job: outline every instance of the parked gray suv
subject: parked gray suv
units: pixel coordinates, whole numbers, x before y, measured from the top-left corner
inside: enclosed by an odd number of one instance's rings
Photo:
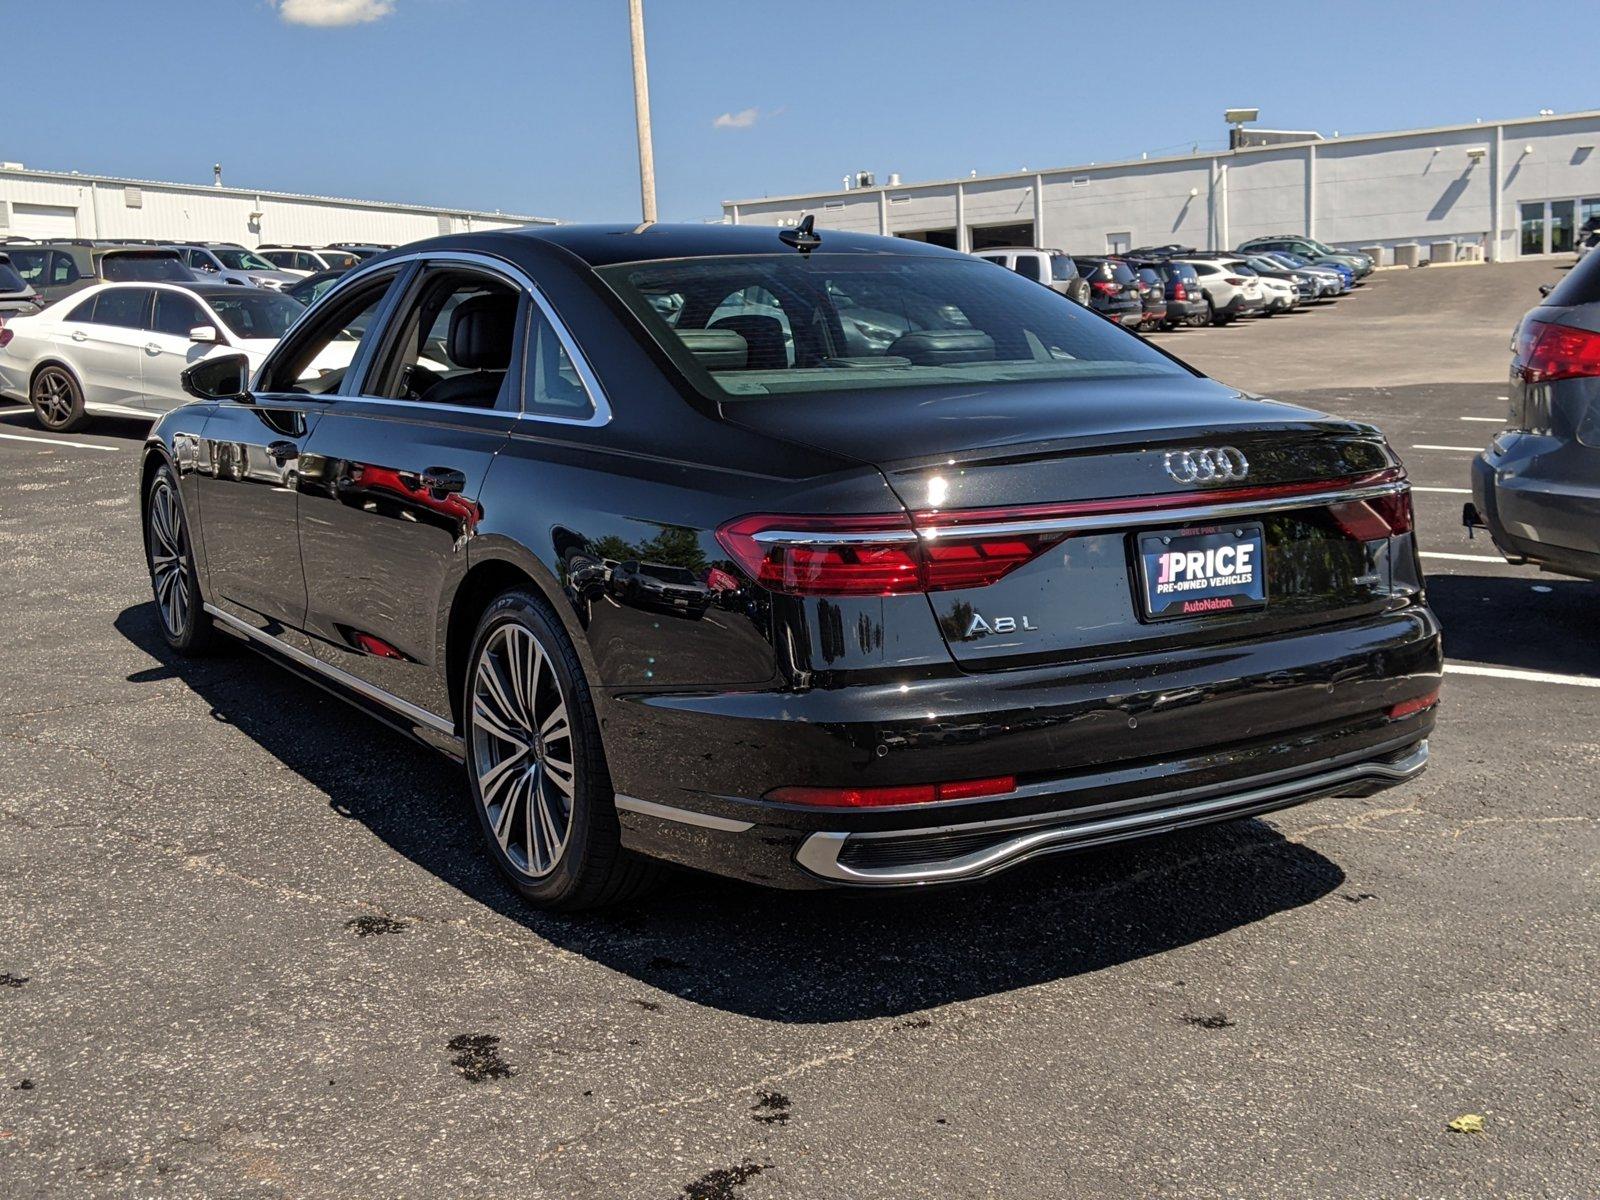
[[[1487,527],[1501,553],[1514,562],[1529,561],[1549,571],[1600,581],[1600,404],[1600,254],[1587,255],[1520,323],[1513,342],[1508,426],[1472,464],[1473,501],[1463,514],[1468,527]]]

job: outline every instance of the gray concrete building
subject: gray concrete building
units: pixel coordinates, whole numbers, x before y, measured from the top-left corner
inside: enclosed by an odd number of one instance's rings
[[[782,225],[812,212],[819,227],[899,235],[971,251],[997,245],[1041,245],[1089,255],[1175,242],[1202,247],[1232,247],[1252,237],[1283,233],[1306,234],[1333,245],[1391,247],[1417,241],[1425,248],[1440,240],[1480,247],[1485,258],[1498,261],[1572,251],[1577,228],[1600,210],[1600,112],[1594,111],[1329,138],[1178,156],[923,182],[886,184],[723,203],[725,221]]]
[[[324,245],[332,241],[401,243],[452,232],[557,223],[551,217],[304,195],[255,189],[138,180],[28,169],[18,163],[0,163],[0,236],[33,237],[126,238],[233,242],[252,247],[271,243]]]

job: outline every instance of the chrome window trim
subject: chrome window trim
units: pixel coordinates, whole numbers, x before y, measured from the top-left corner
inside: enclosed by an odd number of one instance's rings
[[[507,260],[479,252],[455,249],[417,251],[397,256],[371,260],[351,269],[308,308],[305,314],[285,333],[279,344],[287,342],[313,311],[362,279],[391,267],[418,263],[453,262],[478,267],[506,277],[528,295],[551,326],[572,362],[594,410],[585,417],[568,417],[528,411],[524,388],[523,407],[515,413],[506,410],[457,405],[424,405],[418,402],[355,396],[330,396],[325,399],[344,401],[366,399],[374,402],[408,404],[440,411],[501,413],[516,419],[543,423],[587,427],[604,426],[612,420],[613,410],[605,393],[570,329],[555,310],[541,288],[519,267]]]
[[[1188,824],[1253,814],[1315,798],[1343,786],[1376,777],[1398,783],[1415,777],[1425,769],[1430,753],[1426,738],[1404,758],[1395,762],[1369,761],[1264,786],[1210,796],[1184,804],[1138,810],[1094,820],[1039,828],[1040,823],[1071,818],[1073,810],[1022,818],[865,833],[821,832],[810,834],[795,852],[796,863],[824,879],[857,884],[899,885],[973,878],[1053,850],[1101,843]],[[1003,842],[953,858],[886,868],[855,868],[837,861],[847,842],[910,838],[976,831],[1025,823],[1016,835]]]
[[[454,723],[363,680],[335,666],[328,664],[266,632],[255,627],[206,601],[203,605],[204,611],[233,631],[267,646],[298,665],[323,675],[351,691],[377,703],[416,724],[455,739],[456,731]]]

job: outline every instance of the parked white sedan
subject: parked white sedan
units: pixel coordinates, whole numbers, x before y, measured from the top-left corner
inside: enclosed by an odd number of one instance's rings
[[[153,417],[190,401],[179,380],[186,367],[217,354],[243,350],[253,369],[305,310],[296,300],[275,292],[224,285],[155,284],[100,284],[58,302],[37,315],[10,319],[0,331],[0,395],[31,402],[40,423],[55,432],[80,428],[94,414]],[[349,366],[357,343],[353,337],[335,340],[311,367],[323,374]]]

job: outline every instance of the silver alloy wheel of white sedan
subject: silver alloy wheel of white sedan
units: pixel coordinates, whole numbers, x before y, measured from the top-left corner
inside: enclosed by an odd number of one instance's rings
[[[576,778],[573,740],[566,695],[545,650],[530,630],[519,622],[508,622],[495,629],[485,642],[472,671],[471,766],[477,777],[479,799],[498,844],[514,868],[530,878],[547,877],[560,861],[570,838]]]

